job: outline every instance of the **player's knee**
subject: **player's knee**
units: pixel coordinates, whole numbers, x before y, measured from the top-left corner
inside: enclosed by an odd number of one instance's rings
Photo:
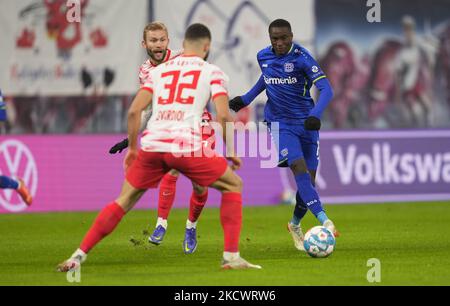
[[[232,186],[233,190],[231,191],[236,192],[237,192],[241,193],[243,188],[243,181],[241,177],[235,174],[234,177]]]
[[[197,195],[201,195],[205,193],[207,187],[205,187],[195,184],[193,184],[193,190]]]
[[[316,174],[317,174],[316,170],[309,170],[309,172],[311,176],[311,182],[314,187],[316,186]]]
[[[120,197],[116,199],[115,202],[116,203],[127,213],[132,209],[134,205],[132,200],[127,198]]]
[[[221,191],[224,192],[233,192],[242,193],[243,186],[243,182],[242,180],[237,174],[233,173],[232,177],[229,179],[226,185]]]
[[[298,175],[308,173],[308,171],[306,163],[304,159],[298,159],[292,163],[290,167],[294,174],[294,175]]]
[[[169,171],[169,173],[170,175],[175,177],[179,177],[180,173],[176,170],[173,169]]]

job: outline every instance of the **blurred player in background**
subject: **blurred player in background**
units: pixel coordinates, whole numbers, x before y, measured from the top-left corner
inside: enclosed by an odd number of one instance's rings
[[[237,112],[248,105],[265,89],[268,97],[265,109],[265,119],[272,134],[280,137],[273,137],[279,151],[279,167],[290,167],[295,177],[298,189],[296,196],[297,201],[292,219],[288,224],[288,229],[292,235],[296,249],[304,250],[303,243],[304,237],[300,223],[309,208],[323,226],[329,229],[333,234],[338,235],[334,224],[327,216],[324,210],[315,186],[315,179],[319,161],[319,130],[321,126],[321,115],[331,100],[333,95],[331,85],[317,63],[305,48],[293,42],[293,34],[289,22],[280,18],[272,22],[269,27],[270,40],[272,45],[260,51],[257,56],[262,75],[255,86],[246,95],[236,97],[230,101],[230,108]],[[315,105],[310,93],[310,89],[313,84],[320,90],[320,97]],[[275,123],[279,123],[278,128]]]
[[[152,22],[144,28],[142,45],[147,51],[149,58],[140,68],[139,77],[141,87],[144,85],[152,70],[162,63],[175,59],[183,52],[181,51],[174,51],[168,48],[169,40],[167,27],[163,23],[157,22]],[[149,242],[158,245],[162,243],[168,227],[168,216],[175,200],[176,188],[176,184],[180,174],[177,170],[170,170],[163,178],[160,184],[158,207],[158,217],[155,229],[149,238]],[[195,252],[197,245],[197,231],[196,233],[197,222],[208,198],[208,189],[193,182],[193,190],[190,201],[189,216],[186,222],[185,238],[183,244],[183,250],[187,255]],[[212,121],[212,115],[205,109],[202,118],[202,132],[204,144],[210,149],[214,150],[214,129],[209,127],[209,122]],[[123,150],[128,147],[128,137],[121,142],[116,144],[110,149],[110,153],[114,154]],[[146,124],[152,113],[150,107],[142,113],[141,127],[141,131],[145,130]]]
[[[3,99],[3,97],[1,89],[0,90],[0,134],[4,134],[6,131],[7,114],[6,109],[6,105]]]
[[[0,189],[14,189],[19,195],[28,207],[32,204],[32,197],[23,180],[21,179],[16,180],[9,177],[8,176],[0,175]]]
[[[422,40],[417,37],[415,20],[410,16],[403,16],[402,23],[404,38],[404,44],[396,60],[397,82],[398,82],[402,100],[406,103],[406,109],[409,110],[412,122],[416,126],[430,126],[431,121],[432,109],[431,89],[432,87],[432,76],[434,68],[438,42],[431,36],[426,41]]]
[[[32,203],[32,197],[30,193],[25,185],[24,181],[20,179],[16,180],[4,175],[0,175],[0,189],[12,189],[16,191],[25,203],[26,205],[30,206]],[[3,100],[2,93],[0,89],[0,133],[3,133],[4,126],[3,126],[6,122],[7,118],[6,109],[6,105]]]
[[[120,196],[102,210],[80,245],[79,249],[66,261],[58,266],[58,271],[65,272],[78,268],[86,260],[88,252],[115,229],[125,214],[132,209],[148,188],[156,188],[164,175],[172,169],[176,169],[200,186],[210,186],[222,192],[220,216],[224,234],[224,248],[222,269],[233,269],[262,268],[246,261],[239,255],[239,244],[242,221],[242,181],[227,163],[227,159],[233,163],[233,168],[240,168],[242,161],[231,152],[233,138],[227,142],[225,123],[234,121],[229,112],[227,85],[228,78],[218,67],[210,64],[204,60],[210,52],[211,34],[208,28],[201,24],[194,24],[187,29],[183,43],[184,51],[183,55],[152,70],[145,84],[138,93],[133,102],[128,113],[128,130],[129,148],[123,164],[127,173]],[[216,108],[218,123],[222,126],[223,138],[231,155],[226,159],[220,155],[207,156],[203,153],[200,129],[201,116],[211,96]],[[142,110],[147,109],[150,104],[153,112],[141,139],[141,149],[138,151],[138,137]]]

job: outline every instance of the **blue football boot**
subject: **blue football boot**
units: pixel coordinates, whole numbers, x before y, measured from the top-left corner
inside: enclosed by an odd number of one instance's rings
[[[183,243],[183,250],[185,254],[191,254],[195,252],[197,247],[197,238],[196,229],[194,228],[190,229],[186,229],[184,242]]]
[[[149,242],[156,245],[160,245],[161,244],[166,233],[166,229],[161,225],[158,225],[155,229],[151,236],[149,238]]]

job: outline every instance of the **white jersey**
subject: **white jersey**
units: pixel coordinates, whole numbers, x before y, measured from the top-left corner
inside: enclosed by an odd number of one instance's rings
[[[161,152],[184,153],[200,150],[202,145],[202,137],[200,128],[202,115],[206,106],[210,99],[214,99],[221,95],[228,95],[227,87],[228,77],[219,67],[208,63],[198,56],[181,56],[162,64],[150,71],[147,81],[142,88],[153,93],[152,108],[153,112],[141,139],[142,150],[149,152]]]
[[[407,91],[412,89],[416,86],[418,82],[424,82],[419,78],[421,77],[420,72],[424,64],[426,64],[428,69],[433,69],[437,48],[432,41],[429,42],[418,39],[416,39],[412,45],[405,45],[400,52],[397,59],[397,70],[404,73],[402,80],[402,89]]]
[[[139,72],[139,79],[140,87],[141,87],[145,84],[151,70],[152,70],[158,66],[153,64],[148,58],[140,67]],[[170,49],[167,49],[166,55],[163,61],[164,62],[166,62],[175,58],[181,55],[183,51],[184,50],[178,50],[174,51]]]
[[[419,46],[414,45],[412,46],[407,46],[403,47],[398,56],[397,63],[397,70],[398,70],[404,73],[401,80],[402,82],[402,90],[409,90],[413,88],[416,84],[418,80],[419,76],[419,72],[421,63],[421,52]]]
[[[139,72],[139,82],[141,88],[146,82],[151,70],[155,69],[158,65],[154,65],[148,58],[140,67]],[[141,122],[140,131],[142,132],[145,128],[149,119],[150,119],[152,112],[152,111],[151,107],[149,107],[143,111],[141,115]],[[183,51],[184,50],[178,50],[174,51],[170,49],[167,49],[166,55],[163,62],[165,62],[173,59],[181,55]]]

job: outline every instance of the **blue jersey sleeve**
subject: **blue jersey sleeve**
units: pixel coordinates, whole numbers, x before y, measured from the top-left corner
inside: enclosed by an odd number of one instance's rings
[[[316,117],[320,119],[325,109],[331,101],[333,97],[333,91],[330,83],[327,78],[321,78],[321,79],[315,82],[316,87],[318,88],[320,93],[319,98],[313,109],[311,110],[310,115]]]
[[[326,76],[321,68],[314,58],[307,51],[303,49],[302,52],[302,56],[299,57],[300,65],[302,71],[307,77],[309,81],[313,84],[322,79],[326,78]]]
[[[309,115],[316,117],[320,119],[325,109],[332,99],[333,95],[332,87],[327,78],[325,74],[317,62],[306,50],[302,50],[302,56],[299,58],[301,62],[300,65],[302,71],[307,77],[310,83],[315,85],[318,89],[320,93],[319,98],[315,106],[311,111]]]
[[[265,84],[263,76],[261,75],[257,82],[247,93],[242,96],[241,97],[243,101],[246,105],[249,105],[261,92],[265,90]]]

